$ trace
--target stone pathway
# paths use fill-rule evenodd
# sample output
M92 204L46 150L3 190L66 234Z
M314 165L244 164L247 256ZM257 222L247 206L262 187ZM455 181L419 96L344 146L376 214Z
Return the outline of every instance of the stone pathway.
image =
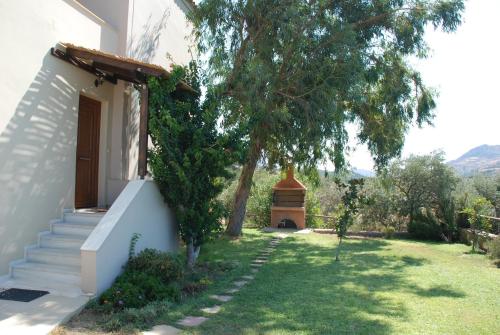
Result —
M215 314L219 312L221 308L221 306L219 305L215 305L211 307L201 308L200 310L205 313L211 314Z
M226 295L211 295L210 298L211 298L218 301L222 302L226 302L230 301L233 297L234 296Z
M186 317L178 321L177 324L188 327L194 327L199 325L208 320L208 318L199 316L186 316Z
M224 303L230 301L235 293L239 292L241 288L248 284L255 279L255 275L264 264L268 262L269 257L275 250L281 239L285 238L289 235L284 233L279 233L277 236L272 238L267 248L263 249L259 255L254 259L250 265L252 275L245 275L233 282L234 288L226 290L224 294L218 295L211 295L210 298L219 302L220 303ZM178 334L183 330L166 325L157 325L150 331L142 333L145 335L174 335ZM177 322L177 325L185 327L196 327L210 319L204 316L187 316ZM222 310L222 305L214 305L209 307L201 308L200 311L206 314L213 315L218 313Z
M182 330L171 326L165 325L157 325L156 327L155 325L151 331L147 331L142 333L144 335L175 335L180 334Z

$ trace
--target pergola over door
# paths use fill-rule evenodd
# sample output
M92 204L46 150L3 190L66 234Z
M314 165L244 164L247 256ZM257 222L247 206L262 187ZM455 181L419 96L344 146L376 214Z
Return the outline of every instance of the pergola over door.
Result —
M129 58L122 57L100 51L77 46L67 43L60 43L60 48L51 48L52 55L96 76L96 84L104 80L116 85L118 80L126 81L140 86L140 108L139 127L138 176L143 180L147 172L147 156L148 134L148 93L147 80L148 76L163 77L169 77L169 72L160 66L146 63ZM194 92L194 90L185 83L180 83L176 89L183 90Z

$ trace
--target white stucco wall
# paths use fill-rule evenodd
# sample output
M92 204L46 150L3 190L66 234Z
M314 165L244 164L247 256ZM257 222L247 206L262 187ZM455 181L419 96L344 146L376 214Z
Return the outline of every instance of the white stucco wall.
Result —
M129 14L127 38L127 56L150 63L157 64L169 70L172 64L187 65L192 58L191 51L193 43L191 38L192 26L186 16L190 9L189 5L183 0L129 0ZM137 177L138 135L139 114L138 95L133 93L131 103L131 112L125 120L126 128L128 132L127 155L129 157L127 169L129 180Z
M117 199L81 248L82 262L82 291L89 293L100 294L111 285L114 280L122 271L122 267L127 262L130 242L134 233L141 234L136 247L137 252L145 248L152 248L164 251L176 251L178 247L177 230L169 209L165 204L156 184L152 181L136 180L128 183Z
M49 221L60 217L64 208L74 208L75 164L78 106L78 97L82 93L102 102L99 184L99 206L111 205L129 181L137 178L138 106L134 91L128 84L119 81L117 85L106 84L98 88L94 87L94 76L50 55L50 48L62 41L85 47L133 57L169 68L170 63L167 54L178 64L187 64L191 58L189 51L191 42L185 38L191 31L185 15L189 8L183 0L44 0L0 1L0 44L2 48L0 55L0 89L2 100L0 107L0 276L7 274L9 262L23 257L24 246L36 243L38 233L49 228Z
M0 107L0 276L8 273L8 262L23 257L24 247L36 242L38 232L49 229L49 221L61 216L63 208L73 208L74 202L75 159L78 103L80 91L103 102L108 109L113 110L113 85L107 84L95 89L93 76L49 55L50 48L63 41L112 52L117 48L117 34L110 26L87 11L73 0L47 0L41 1L17 0L13 1L0 1L0 44L2 48L0 55L0 89L2 100Z
M77 0L84 6L111 25L118 33L118 39L117 54L162 66L168 70L172 63L187 65L191 59L191 51L193 43L189 37L192 31L192 26L187 19L186 15L190 9L189 4L184 0ZM125 186L127 180L137 179L139 109L137 92L130 88L125 90L128 94L123 94L124 87L120 90L115 90L115 110L112 116L112 142L110 174L108 181L108 197L113 201Z

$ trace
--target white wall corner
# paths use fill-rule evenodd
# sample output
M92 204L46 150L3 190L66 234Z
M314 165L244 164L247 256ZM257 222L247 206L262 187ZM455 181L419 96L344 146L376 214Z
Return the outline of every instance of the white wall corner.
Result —
M158 189L157 185L152 181L136 180L128 183L122 192L85 242L81 248L82 264L82 290L87 293L99 294L109 287L120 273L128 258L128 253L131 240L134 233L141 235L136 246L137 252L147 247L170 252L176 252L179 246L177 228L171 213Z

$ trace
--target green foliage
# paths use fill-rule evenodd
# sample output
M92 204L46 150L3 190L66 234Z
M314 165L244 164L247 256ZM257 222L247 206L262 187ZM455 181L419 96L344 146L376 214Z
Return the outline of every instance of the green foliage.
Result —
M308 188L306 195L305 205L306 213L306 227L313 228L318 228L324 226L324 221L320 218L312 215L322 215L322 213L319 201L316 195L316 188Z
M397 214L398 210L398 194L392 185L382 178L368 178L365 183L362 191L366 200L361 204L359 212L360 214L360 225L366 230L377 230L384 231L386 228L391 227L395 230L401 230L401 225L404 220L400 219Z
M349 226L353 223L355 214L357 214L358 210L358 206L361 200L359 192L362 187L364 183L364 179L352 179L345 183L339 180L336 181L337 185L345 192L342 197L341 207L339 207L339 220L338 220L335 228L337 234L340 238L345 237Z
M341 201L342 195L342 191L335 182L335 179L330 176L326 176L320 180L320 184L315 193L318 200L320 204L321 212L325 215L333 215L336 209L336 207Z
M164 198L175 215L181 237L186 244L197 248L221 229L220 222L226 211L217 197L224 187L224 180L231 176L227 168L236 160L238 150L235 132L219 133L217 125L221 111L215 107L212 96L209 91L204 102L200 101L199 75L195 63L188 68L175 67L168 78L150 77L148 81L149 92L149 131L153 145L149 153L149 166ZM180 81L186 81L195 91L175 90Z
M339 206L339 217L335 224L336 233L339 239L339 243L336 254L336 261L339 261L339 256L342 240L346 235L348 228L354 222L354 217L358 211L359 204L363 199L359 192L364 183L364 179L352 179L345 183L337 179L336 183L340 189L344 190L341 206Z
M142 273L159 278L162 282L166 283L178 281L183 278L184 270L181 258L177 255L167 253L152 249L147 248L142 251L136 256L131 258L126 265L125 271Z
M392 239L395 233L395 228L391 226L386 226L384 230L384 235L386 239Z
M416 213L412 219L408 224L408 231L411 236L416 239L437 241L442 240L442 230L440 225L435 216L430 209L421 209Z
M179 301L181 292L179 286L175 283L165 283L159 277L144 273L127 271L118 277L114 284L99 297L99 302L105 311L116 310L121 310L125 308L140 308L155 300L160 300Z
M144 306L153 301L161 300L178 301L180 297L180 292L179 283L182 279L184 275L182 263L178 256L151 249L145 249L136 256L132 256L127 263L123 273L116 280L113 285L100 296L99 301L100 306L104 311L121 310L128 308L139 308Z
M272 188L280 179L280 174L271 172L265 170L261 170L256 172L247 205L247 211L250 215L248 217L248 222L259 227L265 227L270 225L272 198Z
M500 237L497 237L488 242L488 251L490 258L492 258L494 260L500 260Z
M459 180L453 170L444 163L444 153L436 152L429 155L413 156L401 161L394 162L383 176L384 182L395 194L397 198L396 208L401 216L408 218L408 229L422 238L426 236L434 240L434 233L449 240L455 239L457 233L453 195L454 190ZM417 228L425 229L421 234L416 232Z
M344 165L344 151L348 137L345 126L348 121L357 121L361 128L358 139L367 144L377 163L381 165L400 153L405 133L411 123L423 124L430 121L435 104L433 91L425 86L418 72L411 67L408 59L414 55L425 58L427 49L423 36L426 25L430 24L445 31L454 31L460 23L464 7L463 0L414 2L410 0L392 1L320 1L292 0L287 2L262 0L255 1L205 0L199 2L192 16L196 29L199 51L207 55L210 72L209 85L218 92L221 104L225 106L225 127L244 125L246 140L263 151L270 165L277 163L284 167L291 156L295 163L315 168L318 161L328 156L338 168Z
M479 233L482 231L489 231L491 227L491 220L484 216L491 215L493 209L493 205L484 197L478 197L472 202L471 206L464 209L463 212L467 215L469 224L472 231L472 251L474 252L479 249Z
M134 233L132 236L131 241L129 247L128 258L129 260L132 259L135 254L135 251L136 245L138 241L141 236L142 235L138 233Z
M103 330L110 332L118 331L123 328L146 328L152 325L159 318L168 311L172 303L168 301L154 301L140 308L126 308L119 313L114 313L103 326Z

